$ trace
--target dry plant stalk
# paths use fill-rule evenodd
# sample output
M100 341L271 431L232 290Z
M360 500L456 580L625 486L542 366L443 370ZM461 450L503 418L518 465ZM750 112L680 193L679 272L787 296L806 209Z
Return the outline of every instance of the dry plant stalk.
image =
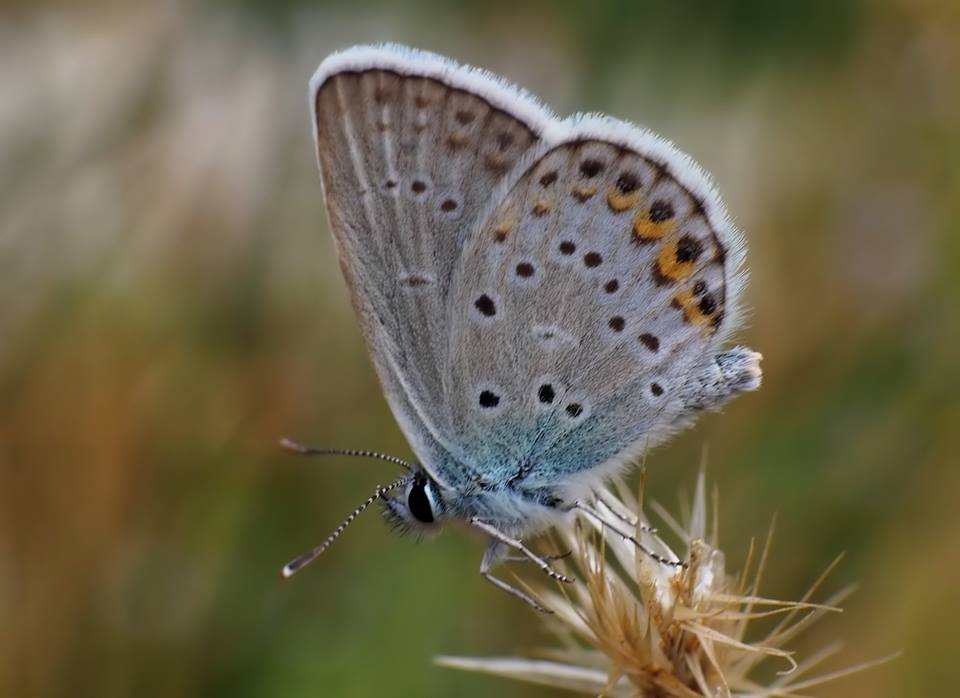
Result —
M686 545L685 566L668 566L644 553L620 533L632 533L649 550L668 559L679 559L646 520L641 497L633 497L620 481L598 493L596 506L610 527L583 515L556 532L562 547L573 552L564 562L579 582L558 589L541 581L530 589L554 614L542 616L562 648L542 650L543 659L438 657L438 663L449 667L484 672L587 694L616 697L692 698L722 696L761 698L802 696L807 690L887 660L875 660L839 671L810 676L813 669L840 649L838 642L797 663L787 644L825 614L836 611L853 589L840 590L820 604L810 601L838 562L839 557L817 578L801 600L789 602L760 597L759 586L768 557L773 526L759 555L752 542L744 572L738 577L728 576L717 538L716 505L709 525L705 481L701 472L685 526L656 503L651 508ZM779 623L759 639L747 640L749 621L780 615ZM759 666L770 659L782 661L782 671L764 684L755 677Z

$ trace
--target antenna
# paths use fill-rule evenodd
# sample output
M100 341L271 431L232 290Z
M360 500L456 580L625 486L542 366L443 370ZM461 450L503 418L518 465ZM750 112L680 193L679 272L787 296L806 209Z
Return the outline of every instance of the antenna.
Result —
M338 455L354 457L364 457L389 462L402 467L409 471L413 471L413 465L401 458L367 450L349 449L323 448L308 446L285 437L278 440L281 448L297 455L309 456L328 455Z
M374 493L351 513L346 518L322 543L311 550L299 556L284 566L280 575L285 579L290 577L322 554L364 510L377 500L382 498L388 493L413 481L414 475L406 475L386 486L378 485Z

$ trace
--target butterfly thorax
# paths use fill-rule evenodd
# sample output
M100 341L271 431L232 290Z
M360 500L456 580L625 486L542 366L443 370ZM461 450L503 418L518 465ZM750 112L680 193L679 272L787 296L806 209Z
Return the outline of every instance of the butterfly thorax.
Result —
M510 535L518 536L527 535L550 526L566 511L566 501L552 488L535 488L527 489L520 487L489 486L466 492L450 490L446 493L449 516L454 519L470 520L475 517L493 524Z

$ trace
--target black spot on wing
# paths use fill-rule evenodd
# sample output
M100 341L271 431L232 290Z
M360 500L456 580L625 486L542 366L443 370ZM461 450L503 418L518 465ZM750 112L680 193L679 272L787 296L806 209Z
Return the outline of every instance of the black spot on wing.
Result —
M487 294L483 294L477 298L474 304L478 311L483 315L487 317L493 317L496 313L496 307L494 302Z

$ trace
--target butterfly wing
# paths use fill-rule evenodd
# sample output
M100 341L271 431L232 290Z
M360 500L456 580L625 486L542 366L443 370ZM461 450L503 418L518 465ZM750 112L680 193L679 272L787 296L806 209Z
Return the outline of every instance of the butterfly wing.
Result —
M447 402L458 434L492 480L531 487L555 485L626 462L685 423L703 406L714 407L737 392L759 385L758 355L740 349L731 360L717 358L720 345L737 323L744 247L713 187L695 164L662 139L621 122L591 117L566 122L561 142L543 144L467 245L453 284L449 353L461 359L449 365Z
M449 296L452 275L466 239L477 226L493 192L537 142L552 118L533 101L487 73L458 66L438 56L401 47L356 47L324 60L310 84L317 152L330 223L342 269L363 334L391 408L418 457L436 479L449 486L462 470L456 460L463 457L446 411L442 409L449 366Z

